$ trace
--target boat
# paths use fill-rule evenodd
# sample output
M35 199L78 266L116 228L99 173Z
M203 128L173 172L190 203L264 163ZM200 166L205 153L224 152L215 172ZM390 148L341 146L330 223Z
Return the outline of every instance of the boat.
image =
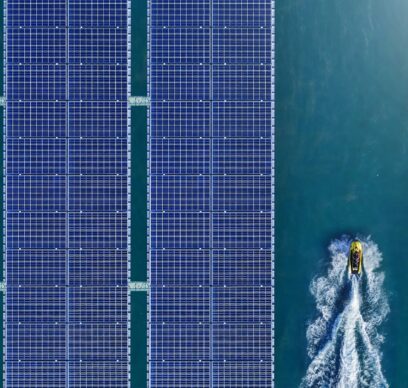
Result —
M349 254L348 267L349 265L349 271L351 275L355 275L360 276L362 272L363 260L363 250L361 242L358 240L353 240L350 245Z

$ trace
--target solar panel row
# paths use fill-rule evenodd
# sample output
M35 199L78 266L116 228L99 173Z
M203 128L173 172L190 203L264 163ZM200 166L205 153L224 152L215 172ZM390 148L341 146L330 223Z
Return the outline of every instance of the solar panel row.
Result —
M149 297L149 378L152 387L269 387L273 385L273 188L274 50L274 0L150 0L149 17L149 88L151 103L149 114L149 277L151 285Z
M128 250L129 114L128 51L129 5L128 0L8 0L6 4L6 35L5 90L7 103L5 125L6 268L5 355L5 383L7 387L124 387L129 385L128 315L129 311L128 275Z

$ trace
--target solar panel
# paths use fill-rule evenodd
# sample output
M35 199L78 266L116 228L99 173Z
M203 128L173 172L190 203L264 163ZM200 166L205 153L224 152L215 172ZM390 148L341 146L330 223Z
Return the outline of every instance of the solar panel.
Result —
M130 8L128 0L8 0L6 4L5 59L6 108L5 129L5 200L6 212L5 271L6 283L5 328L5 386L10 387L125 387L129 385L129 341L128 337L129 297L128 285L129 269L129 124L129 22Z
M273 320L274 136L274 0L149 0L149 90L151 102L149 116L149 276L151 286L149 296L149 378L151 387L255 387L269 387L273 385Z

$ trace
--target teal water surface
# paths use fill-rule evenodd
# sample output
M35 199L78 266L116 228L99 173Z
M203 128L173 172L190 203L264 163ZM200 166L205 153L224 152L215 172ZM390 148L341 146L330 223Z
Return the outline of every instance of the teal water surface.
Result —
M408 108L408 2L401 0L378 1L374 0L319 0L309 1L277 0L276 7L276 245L276 387L298 387L310 362L307 355L306 328L316 316L315 304L309 289L312 279L326 270L330 259L328 249L330 242L344 234L370 236L383 254L381 269L385 276L384 288L389 300L390 312L379 330L386 337L381 347L383 373L390 387L406 387L408 379Z
M134 107L131 112L131 280L136 281L146 281L147 277L147 173L147 110L143 107ZM131 1L131 95L136 96L147 96L147 0ZM131 386L139 388L147 387L147 298L145 293L139 293L132 295L131 302Z

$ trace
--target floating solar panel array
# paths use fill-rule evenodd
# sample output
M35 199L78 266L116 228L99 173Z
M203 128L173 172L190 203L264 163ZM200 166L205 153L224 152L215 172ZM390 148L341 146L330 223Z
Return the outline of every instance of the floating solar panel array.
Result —
M149 114L149 277L151 286L149 296L149 378L151 387L194 387L257 388L273 386L273 272L274 182L274 0L149 0L149 82L151 103Z
M56 388L61 387L125 387L129 385L128 326L128 242L129 110L128 47L129 5L127 0L6 0L5 65L6 96L5 163L6 270L5 353L5 386L10 387Z

